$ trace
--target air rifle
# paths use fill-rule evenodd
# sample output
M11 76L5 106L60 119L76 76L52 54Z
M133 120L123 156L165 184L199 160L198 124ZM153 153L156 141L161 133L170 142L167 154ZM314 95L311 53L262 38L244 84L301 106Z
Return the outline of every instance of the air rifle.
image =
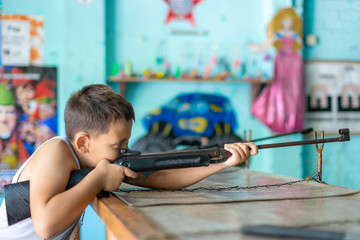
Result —
M192 167L208 166L211 163L218 163L226 161L231 155L231 153L220 147L215 148L207 148L195 150L182 150L157 153L153 153L141 154L137 151L126 149L121 150L122 157L115 161L114 164L118 164L129 168L136 172L142 172L146 177L155 171L167 169L187 168ZM5 201L7 213L8 224L11 225L31 216L30 211L30 200L29 195L30 191L29 180L12 184L4 185ZM335 138L317 139L313 140L289 142L270 144L257 145L258 149L274 148L281 147L332 142L346 141L350 141L350 134L349 129L340 129L339 132L340 136ZM71 173L66 190L74 186L82 180L93 168L85 168L87 169L76 170Z

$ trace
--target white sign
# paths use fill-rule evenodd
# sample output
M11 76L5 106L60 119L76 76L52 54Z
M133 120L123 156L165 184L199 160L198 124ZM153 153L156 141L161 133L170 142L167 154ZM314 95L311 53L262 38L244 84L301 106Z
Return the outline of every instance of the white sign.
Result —
M360 62L346 62L324 61L316 61L306 63L306 93L307 97L306 106L306 123L307 127L312 127L317 130L323 130L326 132L336 132L341 128L348 128L354 133L360 133Z
M30 22L22 20L8 20L4 19L1 21L2 27L2 65L30 65L30 50L31 46L30 37Z

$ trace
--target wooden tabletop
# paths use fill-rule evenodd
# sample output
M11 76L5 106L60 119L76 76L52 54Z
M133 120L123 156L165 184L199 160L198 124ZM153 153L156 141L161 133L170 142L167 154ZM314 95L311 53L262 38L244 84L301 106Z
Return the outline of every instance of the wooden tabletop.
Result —
M305 230L312 230L333 231L350 235L360 236L360 191L291 177L264 173L242 169L236 167L225 170L206 179L197 184L182 190L170 191L139 188L124 184L119 191L108 196L97 197L92 204L93 208L104 222L107 228L108 239L211 239L265 239L258 236L244 234L242 226L261 226L266 225L288 227ZM279 239L274 236L265 238L268 239Z

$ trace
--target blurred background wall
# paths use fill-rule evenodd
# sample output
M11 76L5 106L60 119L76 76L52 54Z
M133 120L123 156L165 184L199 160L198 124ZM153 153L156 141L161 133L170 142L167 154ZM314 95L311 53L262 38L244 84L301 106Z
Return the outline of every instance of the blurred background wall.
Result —
M253 63L257 62L257 68L271 75L272 64L263 60L265 55L274 56L273 50L254 55L247 48L248 43L258 43L266 40L266 26L279 9L292 6L304 20L304 40L305 46L302 52L305 60L325 60L360 61L360 18L358 14L360 7L360 0L256 0L252 1L238 0L217 1L213 0L203 0L193 10L196 27L191 26L187 21L175 21L170 24L164 24L168 7L164 1L158 0L145 1L135 0L90 0L86 1L66 0L2 0L2 12L44 16L44 65L58 67L58 89L59 135L64 135L63 114L66 102L70 94L85 85L93 83L106 83L115 63L122 70L126 62L130 62L133 72L140 72L147 68L157 69L155 58L160 55L169 60L173 72L178 67L185 71L202 64L199 60L211 55L224 56L229 59L240 58L249 73ZM140 137L145 134L141 121L145 114L167 102L179 93L188 92L219 93L229 98L236 113L239 126L237 134L242 135L244 130L252 130L252 138L259 138L272 135L271 131L250 114L251 98L251 87L250 83L216 82L187 82L176 80L168 82L127 83L125 96L134 106L137 120L134 125L130 146ZM263 150L255 157L251 159L250 168L254 170L298 177L313 175L316 171L316 153L313 145L308 146ZM330 184L360 189L359 136L353 134L350 142L326 144L323 153L323 180ZM82 239L105 239L105 227L93 211L88 207L81 233ZM293 135L266 142L295 141L304 139L302 135ZM315 45L308 45L305 37L312 34L318 40ZM195 34L175 34L176 30L198 32ZM114 89L119 90L119 84L109 83Z

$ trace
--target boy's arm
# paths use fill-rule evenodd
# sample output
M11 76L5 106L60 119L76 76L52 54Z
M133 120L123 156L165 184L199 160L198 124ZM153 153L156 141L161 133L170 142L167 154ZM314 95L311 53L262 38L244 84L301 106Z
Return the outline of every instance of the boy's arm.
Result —
M224 148L232 153L232 156L226 161L222 163L211 164L207 167L200 167L179 169L167 170L163 170L156 172L151 175L143 182L135 184L141 186L155 188L172 189L176 189L186 187L194 184L204 179L209 176L222 170L229 167L235 166L247 160L249 157L257 154L257 148L255 144L251 143L236 143L232 144L226 144Z
M80 216L87 206L100 191L104 189L111 191L118 188L125 176L131 176L132 171L121 166L112 164L106 160L102 160L81 182L72 188L65 191L71 171L76 170L77 168L67 144L59 140L52 140L38 150L31 160L30 173L30 208L33 221L34 227L38 235L44 238L48 238L61 232Z

